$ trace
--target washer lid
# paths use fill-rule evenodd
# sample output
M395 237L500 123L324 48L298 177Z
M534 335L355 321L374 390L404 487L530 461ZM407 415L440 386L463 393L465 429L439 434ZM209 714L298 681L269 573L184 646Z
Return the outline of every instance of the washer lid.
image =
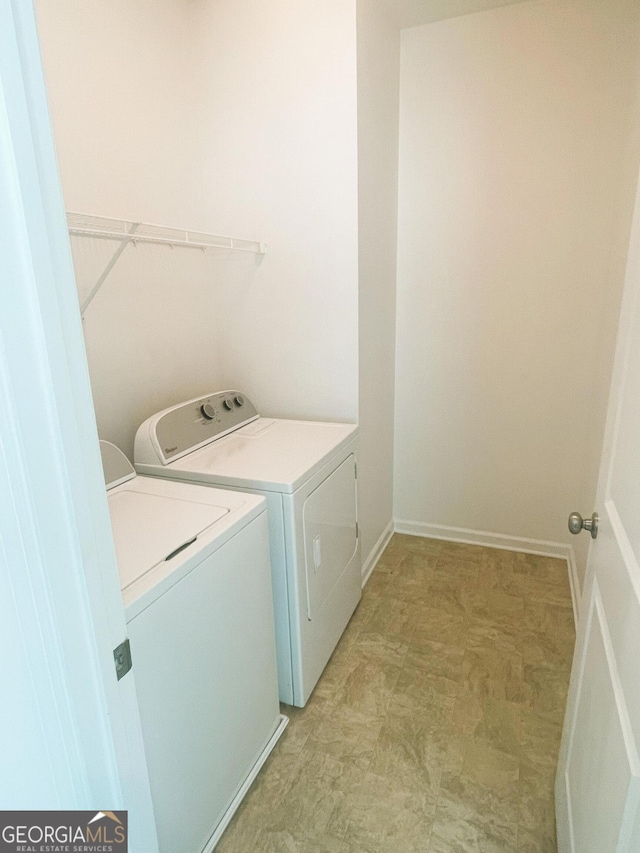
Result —
M158 474L165 477L176 477L197 482L254 488L267 491L293 492L314 473L332 455L354 438L357 433L357 425L349 424L259 418L225 437L215 441L163 467L137 466L140 472Z
M168 496L150 493L136 487L136 479L129 485L124 484L108 494L108 500L122 591L160 563L173 559L201 533L228 513L229 508Z

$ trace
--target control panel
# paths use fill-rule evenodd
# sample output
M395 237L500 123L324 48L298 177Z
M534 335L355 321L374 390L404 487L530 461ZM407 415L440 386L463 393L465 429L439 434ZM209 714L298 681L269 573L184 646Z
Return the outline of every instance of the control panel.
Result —
M249 399L238 391L231 390L216 393L200 398L195 399L163 411L151 419L152 441L160 455L164 464L237 429L259 417L258 413Z

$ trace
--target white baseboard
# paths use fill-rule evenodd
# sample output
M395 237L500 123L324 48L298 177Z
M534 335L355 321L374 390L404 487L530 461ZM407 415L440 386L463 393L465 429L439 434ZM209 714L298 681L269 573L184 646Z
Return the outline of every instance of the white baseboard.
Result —
M548 556L566 560L573 606L574 620L577 626L579 607L579 588L576 561L573 547L567 544L462 528L430 524L402 519L395 519L394 523L395 531L400 533L466 544L476 545L543 556Z
M570 546L566 544L475 530L396 519L395 524L395 532L467 544L478 545L500 549L568 559Z
M394 523L392 519L386 527L362 565L362 587L364 588L375 566L390 540L394 532Z

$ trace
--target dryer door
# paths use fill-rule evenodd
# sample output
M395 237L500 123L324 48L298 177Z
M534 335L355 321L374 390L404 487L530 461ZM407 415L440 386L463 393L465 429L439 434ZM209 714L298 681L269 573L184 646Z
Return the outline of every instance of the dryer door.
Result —
M357 512L355 456L351 454L305 499L303 510L303 515L307 596L307 616L311 621L320 610L357 550Z

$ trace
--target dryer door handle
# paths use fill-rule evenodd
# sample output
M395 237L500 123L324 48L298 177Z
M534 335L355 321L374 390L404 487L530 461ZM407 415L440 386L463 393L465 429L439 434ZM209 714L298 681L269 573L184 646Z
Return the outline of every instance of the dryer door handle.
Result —
M319 533L313 538L313 552L314 566L316 573L319 568L321 564L321 538Z

